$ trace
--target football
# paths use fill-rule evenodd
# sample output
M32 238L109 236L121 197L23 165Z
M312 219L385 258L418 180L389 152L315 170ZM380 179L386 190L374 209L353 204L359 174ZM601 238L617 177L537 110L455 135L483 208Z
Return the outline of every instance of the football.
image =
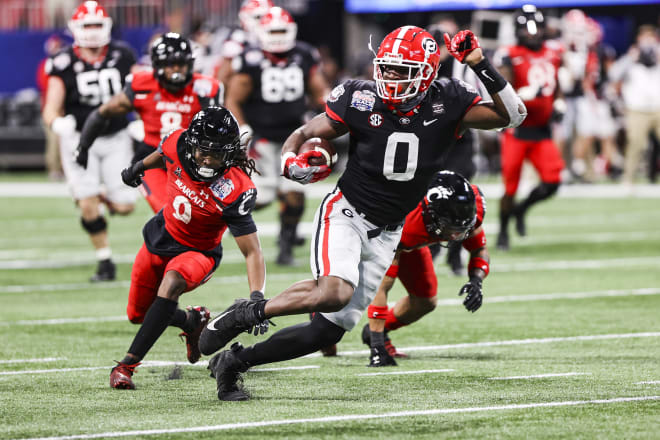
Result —
M324 139L316 137L308 139L300 148L297 154L300 154L311 150L320 151L323 155L323 157L317 158L311 158L308 163L313 166L324 165L331 167L337 162L337 154L335 149L331 143Z

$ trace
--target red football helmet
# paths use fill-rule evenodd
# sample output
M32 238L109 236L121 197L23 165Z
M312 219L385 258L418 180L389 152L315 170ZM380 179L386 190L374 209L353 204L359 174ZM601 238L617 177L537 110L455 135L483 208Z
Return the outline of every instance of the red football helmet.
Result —
M297 26L292 16L285 10L279 7L273 7L269 9L268 13L261 18L257 32L257 39L262 50L273 53L281 53L292 49L295 45L297 33Z
M403 26L393 31L384 38L373 61L374 67L374 79L376 83L378 96L386 102L393 104L399 104L427 90L436 77L440 59L438 44L430 33L421 28L413 26ZM402 79L386 79L385 75L390 69L405 77Z
M242 27L247 32L252 34L256 33L261 19L268 11L274 5L271 0L244 0L239 10L238 16Z
M111 37L112 20L104 9L95 1L86 1L77 8L69 21L68 26L74 37L75 44L81 47L98 48L109 44Z

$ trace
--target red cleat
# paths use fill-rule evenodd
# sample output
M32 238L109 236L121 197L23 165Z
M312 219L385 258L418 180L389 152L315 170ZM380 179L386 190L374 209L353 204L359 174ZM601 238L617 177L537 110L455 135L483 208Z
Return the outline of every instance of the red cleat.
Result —
M385 341L385 347L390 356L394 358L407 358L410 357L406 354L402 352L397 351L396 347L394 346L389 338L388 337Z
M210 319L210 312L208 308L201 306L189 306L186 308L189 313L197 313L199 317L199 323L191 333L182 332L179 336L185 339L187 351L187 359L192 364L196 363L201 358L201 353L199 347L199 338L204 327Z
M110 384L111 388L120 389L130 389L132 390L136 388L131 378L134 373L137 366L140 365L140 362L133 364L125 364L117 361L117 365L111 370L110 379Z

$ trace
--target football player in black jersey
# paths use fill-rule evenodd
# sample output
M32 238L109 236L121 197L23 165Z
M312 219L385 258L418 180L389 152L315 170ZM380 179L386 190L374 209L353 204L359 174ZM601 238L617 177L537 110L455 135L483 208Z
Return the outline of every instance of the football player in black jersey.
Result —
M305 43L296 41L297 26L288 12L278 7L272 7L261 20L257 31L258 47L249 47L232 61L235 74L228 80L225 103L228 109L234 114L241 125L241 132L254 133L249 153L255 161L260 175L255 175L253 179L258 189L257 208L266 207L278 197L282 200L280 215L279 253L276 260L279 265L293 265L293 245L296 240L296 230L304 209L304 187L299 183L288 180L280 175L280 157L282 144L290 133L303 122L302 117L308 107L307 101L313 106L321 107L329 90L327 83L318 68L320 58L316 50Z
M106 204L111 213L125 215L133 211L136 198L136 191L123 185L120 175L121 170L129 164L132 156L132 143L126 129L128 121L124 118L116 118L108 123L89 151L89 163L86 169L75 162L74 156L81 130L87 116L100 105L122 90L125 84L125 80L136 60L134 53L125 43L111 41L110 33L113 22L105 10L94 1L86 1L78 7L69 22L69 27L74 37L74 44L57 53L47 61L46 69L49 76L47 92L43 113L43 120L59 137L62 165L72 195L80 209L82 227L89 235L99 261L97 271L91 280L96 281L114 280L116 276L107 234L107 226L101 203ZM102 183L106 189L102 193Z
M348 80L334 89L327 101L326 111L292 133L283 146L282 173L290 179L303 183L315 182L327 174L327 166L309 164L309 158L322 153L309 151L296 155L300 146L311 137L331 139L350 131L349 160L336 188L324 198L316 214L316 228L311 245L311 263L314 279L299 281L271 300L239 300L208 324L200 338L201 353L209 354L225 345L241 332L274 316L317 312L311 321L280 330L267 340L246 348L236 343L210 360L209 365L217 381L219 400L245 400L249 396L237 386L238 375L252 366L299 357L340 341L345 332L354 327L373 298L391 262L400 239L404 218L421 201L431 177L442 167L442 155L467 128L488 129L517 126L526 118L526 109L511 87L484 57L477 39L471 31L460 31L451 39L445 34L445 42L451 54L474 70L493 98L493 102L482 102L474 89L459 80L446 78L435 81L439 60L437 43L429 33L419 27L405 26L392 31L382 42L374 60L374 81Z

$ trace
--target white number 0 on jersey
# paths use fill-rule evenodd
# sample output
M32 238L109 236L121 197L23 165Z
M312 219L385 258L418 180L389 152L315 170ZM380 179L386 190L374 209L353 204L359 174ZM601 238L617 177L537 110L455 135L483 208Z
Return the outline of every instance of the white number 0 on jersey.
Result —
M419 145L419 139L414 133L404 132L394 132L388 137L387 142L383 166L383 174L388 180L403 181L408 181L414 178L418 161ZM406 167L405 172L394 172L394 165L397 147L401 144L408 144L408 149Z

